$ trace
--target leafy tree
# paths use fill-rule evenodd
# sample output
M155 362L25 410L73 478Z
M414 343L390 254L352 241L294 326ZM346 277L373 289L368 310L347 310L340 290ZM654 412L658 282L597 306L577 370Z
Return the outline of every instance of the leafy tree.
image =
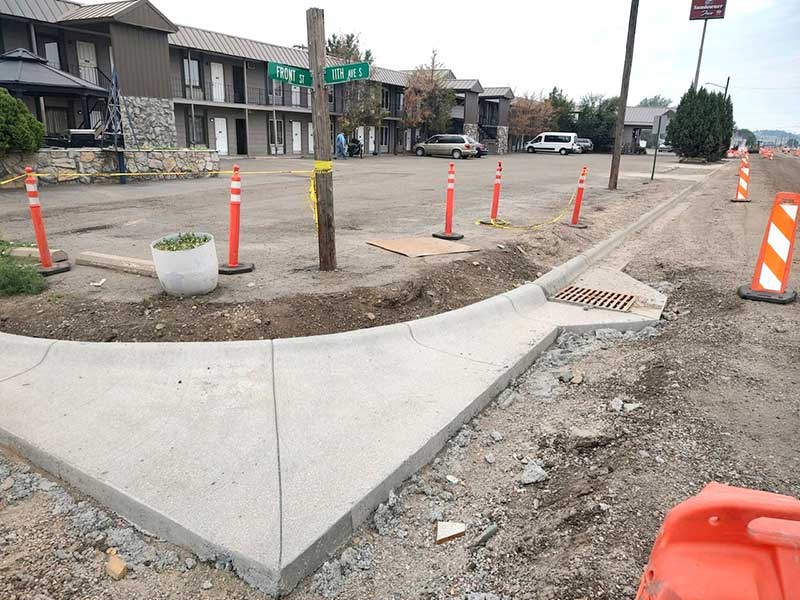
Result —
M43 143L44 127L31 113L22 101L11 96L5 88L0 88L0 157L10 152L28 153L37 152Z
M366 126L380 126L382 120L385 116L385 112L381 106L381 83L368 80L359 80L338 85L343 86L341 127L349 137L357 127ZM372 66L374 58L371 50L367 49L362 52L358 35L353 33L346 34L332 34L327 41L326 46L327 54L344 60L349 63L358 62L367 62Z
M695 91L693 87L684 94L673 118L667 126L667 136L677 153L684 157L703 158L709 161L719 160L729 146L733 133L734 124L731 98L725 98L722 93L709 92L703 87Z
M737 135L745 140L745 145L749 148L753 147L757 145L757 138L755 134L751 130L747 129L738 129L736 132Z
M641 100L638 105L640 107L669 107L672 103L672 99L671 99L658 94L652 97L646 97Z
M590 94L581 98L578 108L579 113L576 125L576 130L579 136L591 139L596 150L608 150L613 146L618 102L618 97L605 98L601 95Z
M550 93L548 98L555 114L554 123L554 128L559 131L566 132L572 132L575 128L575 115L576 109L574 101L568 98L561 89L554 87Z
M533 137L542 132L551 129L553 126L555 115L553 108L549 100L526 93L514 99L511 105L509 115L509 133L512 138L512 142L518 142L524 145L526 137Z
M419 66L410 74L404 96L404 105L403 126L412 128L422 127L425 137L446 131L450 122L452 109L456 102L455 94L453 90L446 86L446 79L442 71L443 65L437 61L437 51L432 51L430 63Z
M800 140L799 142L797 138L790 138L787 142L787 146L791 148L797 148L800 144Z

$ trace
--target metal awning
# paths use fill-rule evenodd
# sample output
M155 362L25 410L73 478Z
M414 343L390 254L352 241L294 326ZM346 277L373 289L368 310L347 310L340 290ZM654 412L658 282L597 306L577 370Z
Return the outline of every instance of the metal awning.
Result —
M19 48L0 55L0 86L18 95L23 94L31 96L51 95L107 97L109 93L106 89L81 78L48 65L46 59L35 55L23 48Z

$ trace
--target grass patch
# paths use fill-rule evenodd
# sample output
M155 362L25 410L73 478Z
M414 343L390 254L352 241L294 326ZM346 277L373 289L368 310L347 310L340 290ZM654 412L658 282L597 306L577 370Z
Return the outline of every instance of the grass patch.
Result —
M164 239L155 244L154 248L161 251L178 251L194 249L210 241L210 237L206 235L200 235L192 233L180 233L177 237L173 237Z
M46 283L43 277L37 270L35 266L18 262L8 257L0 255L0 297L19 295L23 294L32 295L41 293L46 287Z

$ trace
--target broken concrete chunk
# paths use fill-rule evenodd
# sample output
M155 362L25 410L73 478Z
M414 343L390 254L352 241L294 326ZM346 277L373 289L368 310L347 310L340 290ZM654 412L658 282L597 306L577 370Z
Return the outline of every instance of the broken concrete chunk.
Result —
M115 580L120 580L126 576L128 570L125 561L121 559L117 554L111 554L106 564L106 572L108 576Z
M498 527L496 523L490 523L484 530L475 540L472 544L473 547L483 546L492 538L496 535L498 531Z
M606 445L611 441L611 437L601 430L592 428L579 428L575 427L570 430L570 437L572 438L575 448L592 448Z
M608 409L613 412L621 412L623 409L624 403L621 397L618 396L609 401L608 405Z
M464 523L439 521L437 524L436 539L436 543L437 545L445 543L457 538L465 535L466 527Z
M541 482L548 478L547 472L540 466L534 462L530 462L517 480L523 485L529 485Z

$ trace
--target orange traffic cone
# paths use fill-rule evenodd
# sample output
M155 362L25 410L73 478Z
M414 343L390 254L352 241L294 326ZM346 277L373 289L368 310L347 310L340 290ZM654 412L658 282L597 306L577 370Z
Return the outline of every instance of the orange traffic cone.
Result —
M711 482L697 495L672 509L665 519L655 543L637 595L637 600L677 600L681 599L724 600L800 600L800 562L797 551L800 544L800 501L792 497L760 491L732 487Z
M800 194L781 192L776 195L768 225L765 232L751 285L740 287L738 291L739 296L746 299L785 304L793 302L798 297L794 290L787 290L791 268L794 244L797 227L798 209L800 209Z

